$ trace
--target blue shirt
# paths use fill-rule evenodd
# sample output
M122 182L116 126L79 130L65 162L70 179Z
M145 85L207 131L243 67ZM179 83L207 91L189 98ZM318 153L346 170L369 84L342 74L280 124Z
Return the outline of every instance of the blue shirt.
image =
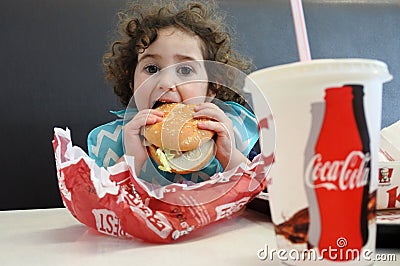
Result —
M113 121L95 128L88 135L88 155L95 160L96 164L102 167L108 167L114 165L117 160L124 155L124 151L122 134L123 132L124 118L126 111L113 112L118 118ZM237 149L247 157L258 139L258 132L257 121L254 114L250 112L241 105L234 102L225 102L223 103L218 103L218 105L232 122ZM139 177L144 180L151 183L157 183L161 185L166 185L172 182L177 183L189 181L195 183L201 182L206 180L215 173L223 171L221 163L214 157L207 166L199 171L188 174L178 174L166 172L159 170L157 165L150 157L145 163L140 173ZM131 117L137 113L137 109L128 111Z

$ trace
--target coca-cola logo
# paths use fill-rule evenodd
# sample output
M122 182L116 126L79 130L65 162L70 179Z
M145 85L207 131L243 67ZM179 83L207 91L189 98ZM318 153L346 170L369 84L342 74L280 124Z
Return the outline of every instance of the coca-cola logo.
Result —
M325 188L329 190L342 190L340 191L350 190L364 186L367 184L369 171L370 171L369 166L370 157L369 153L365 154L360 151L351 151L344 160L325 161L320 153L314 155L308 164L305 173L305 182L308 187L316 189L319 188Z

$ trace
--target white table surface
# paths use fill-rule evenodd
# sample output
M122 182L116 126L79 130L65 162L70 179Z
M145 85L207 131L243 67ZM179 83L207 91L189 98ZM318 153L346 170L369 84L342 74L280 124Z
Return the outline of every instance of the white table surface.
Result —
M99 234L76 221L65 208L55 209L4 211L0 211L0 265L107 265L118 266L127 265L131 266L164 265L204 265L208 266L217 265L281 265L278 259L261 261L257 256L257 251L266 245L270 248L275 248L275 237L272 224L268 221L267 216L252 210L247 210L239 217L209 226L201 230L196 231L180 241L172 244L149 244L134 240L120 239L113 237ZM385 262L375 263L375 265L400 265L400 250L378 250L377 253L397 253L397 262Z

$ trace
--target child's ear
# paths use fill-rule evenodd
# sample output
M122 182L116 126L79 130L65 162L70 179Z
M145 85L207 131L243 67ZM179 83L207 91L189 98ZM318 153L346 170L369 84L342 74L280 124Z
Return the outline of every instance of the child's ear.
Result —
M210 87L208 88L207 97L207 101L211 102L215 97L216 96L216 92L219 88L220 90L221 85L217 84L213 84L209 86L214 86L210 88Z
M209 91L206 98L206 102L211 102L215 97L216 95L217 94L211 91Z

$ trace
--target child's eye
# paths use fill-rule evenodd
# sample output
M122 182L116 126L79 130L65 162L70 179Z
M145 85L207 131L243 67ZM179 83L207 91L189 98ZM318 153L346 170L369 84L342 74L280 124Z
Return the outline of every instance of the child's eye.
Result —
M158 72L159 70L158 66L154 65L149 65L145 67L146 72L150 74L154 74Z
M177 72L178 74L185 75L189 75L193 73L193 69L192 67L187 65L183 65L183 66L178 67Z

